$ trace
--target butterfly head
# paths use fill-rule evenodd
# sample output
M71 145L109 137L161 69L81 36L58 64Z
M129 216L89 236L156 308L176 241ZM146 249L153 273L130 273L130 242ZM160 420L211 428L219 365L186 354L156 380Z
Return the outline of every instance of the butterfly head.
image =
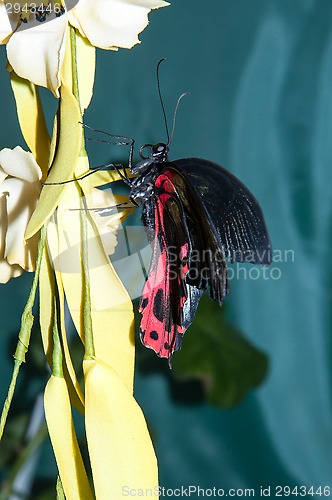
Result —
M142 159L145 160L150 160L152 164L153 163L157 163L162 162L167 160L169 149L168 145L164 143L158 143L154 145L150 144L146 144L140 148L140 152L139 153ZM144 154L144 150L145 150L149 153L148 154Z
M157 164L167 161L169 149L167 144L163 143L158 143L154 145L150 144L146 144L140 148L139 154L142 159L140 162L131 168L131 172L134 174L142 174Z

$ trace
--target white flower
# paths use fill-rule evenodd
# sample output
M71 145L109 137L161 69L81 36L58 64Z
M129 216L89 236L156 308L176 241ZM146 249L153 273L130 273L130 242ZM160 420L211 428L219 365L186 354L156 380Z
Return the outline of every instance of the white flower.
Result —
M60 3L45 1L40 8L46 5L44 17L34 10L35 2L24 2L23 5L32 6L33 11L25 12L15 12L13 6L20 3L6 4L0 1L0 43L7 43L7 54L10 65L18 75L38 85L48 87L57 97L60 84L60 74L65 51L67 38L66 34L69 24L75 27L83 37L87 38L91 45L105 49L130 48L138 42L138 34L148 25L148 15L151 10L168 5L164 0L66 0L66 10L61 7Z
M5 283L12 277L16 277L22 274L24 270L34 271L37 249L38 235L32 238L25 244L24 235L29 220L38 200L41 188L41 171L32 153L26 152L18 146L12 150L7 148L0 151L0 283Z

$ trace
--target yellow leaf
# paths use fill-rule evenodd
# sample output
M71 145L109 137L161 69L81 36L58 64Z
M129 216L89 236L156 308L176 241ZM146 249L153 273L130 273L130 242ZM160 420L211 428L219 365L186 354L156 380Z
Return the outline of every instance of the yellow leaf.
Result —
M28 147L34 156L43 173L43 180L45 180L47 174L50 146L50 140L40 99L38 89L33 83L20 77L12 70L10 74L11 83L15 98L20 126L23 135Z
M73 177L81 144L82 132L82 127L79 122L81 121L81 116L78 104L75 98L67 86L63 83L61 87L60 110L60 115L59 126L60 128L58 145L50 173L47 179L47 183L53 183L66 181ZM50 217L58 205L64 192L69 184L62 184L60 185L45 185L42 190L36 209L31 218L26 231L25 238L28 239L32 237Z
M76 48L77 52L77 67L79 91L79 96L82 112L89 106L93 93L93 89L95 72L95 48L90 44L88 40L77 33L76 40L77 44Z
M61 378L52 375L46 385L44 398L45 414L50 436L58 467L61 480L67 500L93 500L94 497L91 490L81 455L72 419L70 401L65 380Z
M86 431L95 490L98 500L111 499L117 500L122 498L126 488L141 489L145 492L150 489L152 493L157 491L158 480L157 463L150 437L142 411L123 381L113 369L96 359L89 359L83 361L83 367L85 378L86 418ZM143 496L153 496L150 492Z

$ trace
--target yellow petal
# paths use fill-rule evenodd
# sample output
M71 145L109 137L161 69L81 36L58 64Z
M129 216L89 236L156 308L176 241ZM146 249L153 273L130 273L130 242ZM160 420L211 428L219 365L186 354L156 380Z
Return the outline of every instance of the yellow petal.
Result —
M85 380L86 414L86 431L90 458L96 495L97 499L118 499L122 498L128 486L138 491L139 489L156 491L158 480L157 463L150 437L142 411L122 380L115 371L97 360L84 360L83 365Z
M69 21L73 26L79 30L82 35L88 39L93 46L108 49L117 47L130 48L139 42L137 35L148 25L148 14L151 10L169 5L168 3L162 0L93 0L81 0L68 14Z
M93 500L93 496L91 490L84 466L77 440L72 418L70 401L65 380L59 377L51 376L46 386L44 400L45 410L45 414L50 436L58 467L61 480L66 497L71 500Z
M41 265L39 282L40 292L40 322L42 338L45 353L47 357L49 365L52 366L53 333L54 301L55 287L54 270L51 265L48 254L48 250L45 246ZM58 278L57 287L58 289L61 331L63 352L63 371L71 401L74 406L80 413L84 414L84 398L75 373L72 363L68 346L64 317L64 295L62 286ZM49 224L47 231L47 246L54 245L54 234L52 234L53 225Z
M67 86L64 83L61 87L60 110L60 128L59 141L52 168L47 180L50 183L66 181L72 177L76 164L81 144L82 128L80 124L81 116L78 104L75 98ZM27 240L34 235L50 217L56 208L64 192L69 184L63 184L59 185L48 185L44 186L36 209L31 218L25 236Z
M103 246L98 230L92 219L93 212L89 212L91 217L87 217L88 233L88 260L91 292L93 333L96 355L106 363L113 367L125 381L129 390L133 387L134 360L133 315L132 304L128 295L112 266ZM84 341L84 334L81 323L82 297L80 211L68 209L76 207L75 203L79 198L77 188L74 183L69 183L60 204L57 214L58 247L53 246L50 250L53 260L53 265L57 271L61 272L61 277L69 309L77 330Z
M28 147L34 156L43 173L43 179L46 179L48 165L50 144L50 140L38 91L35 85L27 80L21 78L12 71L10 74L12 88L14 93L19 121L21 130Z

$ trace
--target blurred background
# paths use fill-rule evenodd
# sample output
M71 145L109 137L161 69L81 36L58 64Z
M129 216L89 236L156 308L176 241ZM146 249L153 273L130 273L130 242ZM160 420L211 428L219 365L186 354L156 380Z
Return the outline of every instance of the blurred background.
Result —
M270 496L274 498L276 485L295 487L304 485L319 497L318 487L332 486L332 397L331 288L332 266L329 253L332 240L332 4L330 0L205 0L174 0L171 6L151 13L149 26L140 36L142 43L129 51L109 52L98 50L94 97L84 121L94 128L135 138L137 146L165 140L165 128L157 92L155 74L156 62L163 57L168 58L161 68L161 83L165 106L170 121L179 93L191 92L180 104L170 159L195 156L209 159L225 166L241 179L257 197L264 212L273 245L275 261L268 270L238 272L234 265L231 292L221 313L208 299L203 301L194 324L186 335L181 352L174 357L174 367L171 374L164 361L139 348L137 358L136 397L143 409L152 435L159 462L161 485L167 488L195 485L203 488L246 489L272 486ZM39 354L37 339L22 371L12 416L14 420L0 459L4 479L19 455L20 445L17 435L25 436L29 413L48 376ZM0 358L0 395L3 402L9 382L20 317L30 288L31 276L25 275L0 288L1 341ZM17 122L5 65L5 50L2 46L0 66L1 94L0 147L25 146ZM46 442L37 456L31 498L54 498L56 467L50 446ZM214 345L211 339L220 329L220 336ZM127 156L116 150L112 159ZM48 487L53 488L53 495L45 496Z

